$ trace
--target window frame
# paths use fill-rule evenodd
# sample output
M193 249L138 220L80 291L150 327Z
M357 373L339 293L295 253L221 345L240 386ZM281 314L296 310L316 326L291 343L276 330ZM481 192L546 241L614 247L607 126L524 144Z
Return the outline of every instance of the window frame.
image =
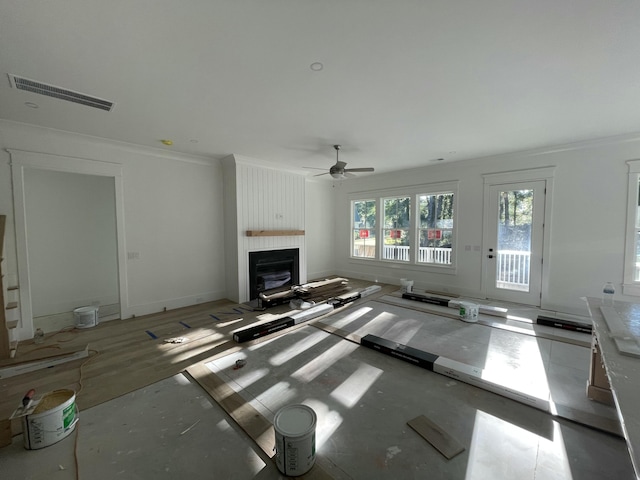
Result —
M374 257L366 256L358 256L354 255L355 248L354 243L355 238L354 233L356 229L355 226L355 202L373 203L376 209L375 216L375 228L370 228L366 226L366 219L365 221L365 230L373 230L375 233L374 237L377 243L378 227L378 203L376 198L370 197L362 198L350 201L350 217L351 221L350 226L350 258L369 260L377 258L377 245L374 249Z
M381 217L382 223L380 227L380 245L377 249L381 261L391 261L395 263L407 264L412 262L413 251L412 246L414 244L413 225L413 219L414 215L413 208L412 195L408 194L399 195L383 196L379 198L379 207L381 210ZM390 200L393 201L403 200L408 198L409 204L408 220L409 222L406 226L400 227L396 226L388 227L386 223L386 202ZM384 253L386 234L387 232L391 233L390 238L395 238L391 232L400 232L400 238L402 238L402 232L406 232L405 236L408 240L409 254L406 260L394 258L385 258Z
M630 160L626 162L628 165L628 193L627 214L624 265L624 276L622 293L626 295L640 296L640 279L636 280L637 245L640 241L637 236L640 235L640 222L638 222L638 215L640 211L640 160Z
M455 250L454 245L455 236L457 198L456 197L457 192L449 191L440 191L438 192L420 193L414 196L416 200L415 211L416 248L414 252L416 256L415 263L419 265L436 265L449 266L453 265L455 261L454 254ZM428 227L423 228L420 221L420 197L423 196L436 197L442 195L453 195L452 217L453 216L451 228L440 227L433 229ZM451 264L435 262L420 262L418 253L421 246L420 242L421 238L421 234L424 230L428 234L429 230L452 232L451 233L452 240L451 245ZM442 219L436 219L437 222Z
M416 185L395 189L383 189L353 193L348 195L350 211L349 247L350 251L348 257L350 262L370 265L375 264L389 268L422 271L429 271L434 273L453 274L457 273L457 234L459 218L459 181L452 181L429 184ZM419 227L417 219L419 218L419 196L424 195L438 195L441 194L453 194L453 225L451 229L452 241L451 264L418 262L417 248L419 247ZM409 260L383 259L384 229L384 199L410 197L410 221L408 229L410 251ZM359 257L353 255L353 246L354 203L358 201L371 201L376 200L376 238L381 240L376 243L375 257Z

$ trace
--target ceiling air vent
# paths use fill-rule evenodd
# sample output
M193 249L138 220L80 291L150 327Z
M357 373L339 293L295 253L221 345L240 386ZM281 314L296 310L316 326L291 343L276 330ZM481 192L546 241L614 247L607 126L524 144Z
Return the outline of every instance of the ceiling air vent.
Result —
M107 111L111 111L114 107L114 102L83 94L59 87L28 79L11 74L8 75L12 86L18 89L52 97Z

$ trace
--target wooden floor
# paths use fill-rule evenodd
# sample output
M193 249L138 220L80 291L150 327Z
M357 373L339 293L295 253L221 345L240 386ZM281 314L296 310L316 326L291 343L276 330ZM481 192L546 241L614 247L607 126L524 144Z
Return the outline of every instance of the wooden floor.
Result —
M212 302L131 319L106 322L89 329L72 329L48 334L43 345L23 341L19 346L17 360L23 360L47 351L56 352L63 348L81 348L88 344L90 357L52 367L0 380L2 395L0 399L0 420L7 419L20 403L25 393L33 387L38 394L69 387L77 392L77 404L81 411L174 375L202 361L211 360L265 340L269 337L238 345L231 337L232 331L255 322L263 315L270 316L291 311L288 305L277 306L264 311L250 311L250 307L225 300ZM398 290L398 286L382 285L382 290L366 300ZM370 282L350 280L349 289L356 290L369 286ZM171 344L163 340L176 337L186 337L185 343ZM20 422L13 420L12 431L14 435L21 432Z

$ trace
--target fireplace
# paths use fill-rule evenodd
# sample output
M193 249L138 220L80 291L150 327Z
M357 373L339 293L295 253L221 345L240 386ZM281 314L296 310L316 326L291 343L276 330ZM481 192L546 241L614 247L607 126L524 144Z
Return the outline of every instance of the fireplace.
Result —
M299 284L299 248L249 252L249 300L257 299L260 292Z

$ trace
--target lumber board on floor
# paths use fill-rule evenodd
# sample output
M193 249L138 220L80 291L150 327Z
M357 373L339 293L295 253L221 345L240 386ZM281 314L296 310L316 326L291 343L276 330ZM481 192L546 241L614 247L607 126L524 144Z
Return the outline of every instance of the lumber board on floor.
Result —
M50 346L37 350L33 350L26 354L16 358L0 360L0 369L4 367L13 366L31 362L63 356L75 353L86 348L86 345L81 347L65 348L58 346Z
M423 415L421 415L407 422L407 424L432 445L443 455L448 459L452 458L465 450L465 447L456 439L434 422Z
M350 341L360 344L362 339L362 336L356 334L340 328L330 325L318 320L314 322L308 322L313 326L322 330L328 333L334 334Z
M273 458L275 454L275 431L272 423L268 420L238 393L229 386L226 382L207 367L203 362L187 368L187 372L234 420L255 442L258 446L269 458ZM317 462L309 472L296 478L308 480L321 480L334 478Z
M556 332L557 328L549 327L521 322L511 321L497 317L484 316L480 314L477 324L521 334L553 340L589 348L591 344L590 338L584 338L584 334L579 334L580 338L575 337L573 332L561 330ZM382 295L375 299L378 302L410 309L453 319L460 320L459 315L456 311L447 307L435 306L430 304L413 301L390 295Z
M35 344L31 341L21 342L16 360L21 360L46 346L56 349L77 349L88 345L90 357L2 380L0 400L0 420L8 418L18 405L25 393L32 388L42 393L62 388L69 388L78 391L77 403L81 411L179 373L191 366L207 360L212 360L262 342L268 341L273 337L264 337L240 346L232 340L232 332L256 322L264 313L228 300L221 300L128 319L103 322L93 328L80 330L70 328L54 333L47 333L44 344ZM270 308L269 316L285 315L291 310L287 304ZM164 338L183 336L189 339L187 344L164 344ZM350 285L355 288L370 286L370 282L350 280ZM12 422L13 436L21 432L20 422ZM158 338L154 340L146 334L146 329L154 332ZM390 286L382 293L388 293L397 288ZM185 327L181 321L192 327Z
M195 364L186 369L187 373L224 409L270 458L274 457L275 435L273 425L252 406L204 364Z
M33 371L45 369L61 364L88 357L88 346L80 348L59 349L57 353L54 351L51 355L38 358L16 361L13 363L7 364L0 367L0 379L4 379ZM16 360L15 358L10 360Z
M11 421L7 419L3 419L5 420L0 420L0 447L2 447L10 445L12 440L12 434Z

